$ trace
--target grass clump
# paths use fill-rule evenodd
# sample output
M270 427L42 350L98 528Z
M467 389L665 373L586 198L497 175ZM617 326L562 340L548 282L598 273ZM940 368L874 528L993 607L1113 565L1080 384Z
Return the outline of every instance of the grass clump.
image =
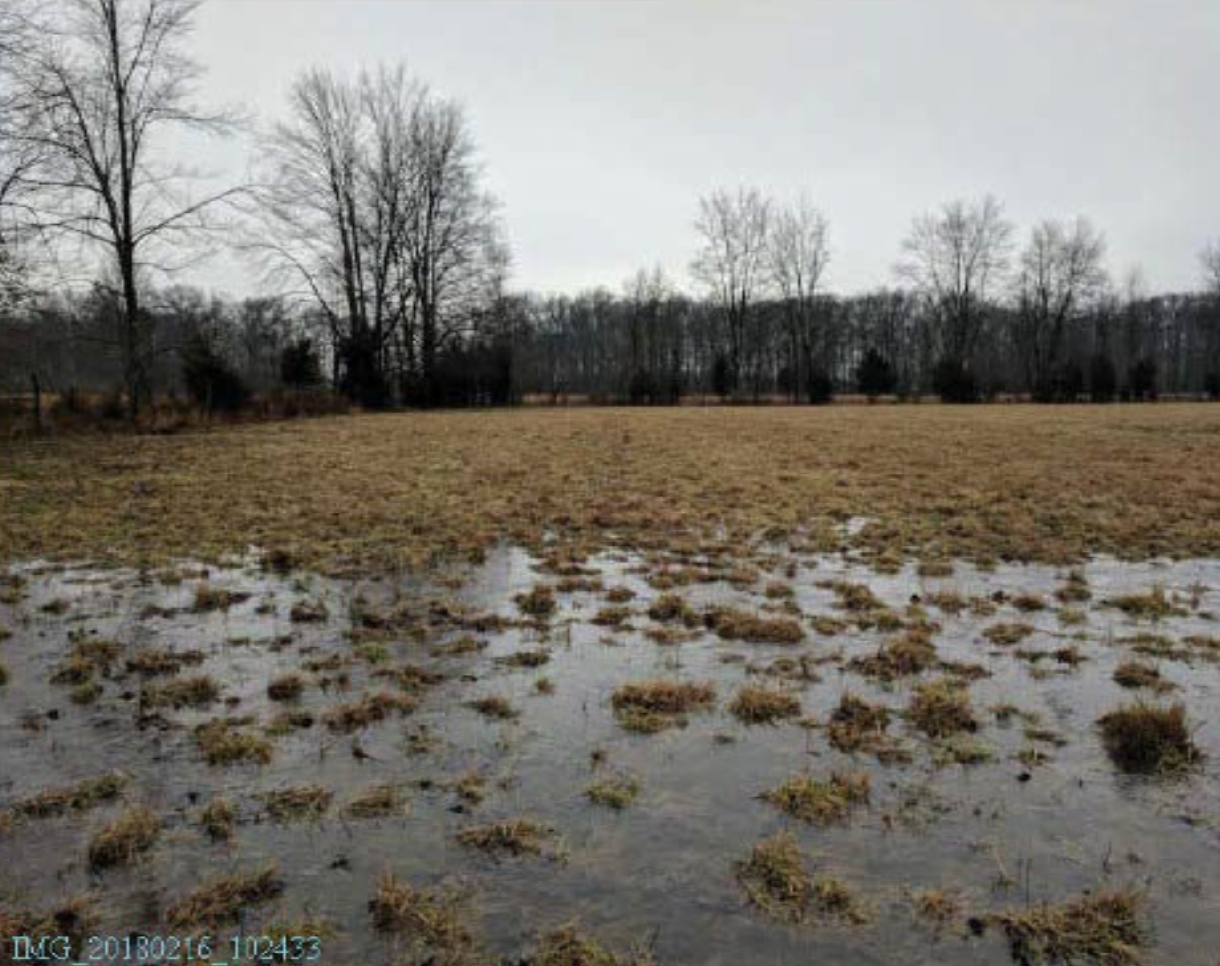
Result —
M409 696L380 691L364 696L360 701L342 704L331 709L323 716L323 720L329 729L336 732L348 734L387 720L393 715L403 716L411 713L415 707L415 701Z
M316 601L301 600L294 603L290 611L290 620L294 623L320 623L326 621L329 616L329 611L324 602L320 600Z
M569 924L546 933L540 940L536 948L519 961L518 966L659 966L657 961L650 950L644 947L635 947L625 953L616 953L581 935L575 925Z
M284 822L306 819L317 819L324 815L333 798L333 792L329 789L316 785L302 785L279 789L264 793L259 796L271 817L277 821Z
M1031 625L1024 623L1010 623L1002 622L990 626L983 631L983 636L993 644L1003 646L1012 646L1018 644L1034 633L1036 629Z
M832 590L837 599L837 605L842 609L853 612L862 612L877 611L885 609L885 605L881 599L877 597L867 585L854 583L842 580L836 580L823 585Z
M1182 616L1187 612L1169 597L1163 585L1157 584L1147 592L1115 596L1105 601L1106 605L1118 609L1133 619L1155 621L1172 616Z
M184 708L206 708L220 698L220 688L212 678L205 675L201 675L172 681L165 684L145 688L143 698L148 707L180 710Z
M725 607L716 607L704 614L704 624L724 640L742 640L751 643L798 644L804 639L804 633L798 621L784 617L773 618Z
M251 762L262 765L270 764L273 756L273 746L262 737L243 729L234 721L223 719L216 719L197 726L194 733L195 743L209 765L220 766Z
M277 866L271 865L257 871L232 873L214 878L170 906L166 913L166 921L176 929L192 929L201 926L222 924L237 921L248 908L268 901L283 893L284 885L277 875Z
M88 849L89 864L93 869L98 870L129 864L138 857L152 848L161 830L161 821L155 811L143 806L132 806L124 811L116 820L101 830L91 839Z
M715 701L715 691L711 684L655 679L621 685L612 695L612 705L616 717L626 729L652 734L670 727L685 725L687 712L709 708Z
M215 841L226 841L232 838L233 833L236 822L236 813L232 806L227 799L217 796L200 812L200 824L209 837Z
M116 799L129 780L124 775L113 773L84 780L66 788L47 790L18 802L10 809L15 815L30 818L43 818L59 816L71 811L85 811Z
M204 613L216 611L228 611L231 607L248 599L250 595L246 593L237 592L215 587L206 582L196 585L192 608L195 613Z
M887 681L902 677L920 674L932 667L937 661L937 652L927 633L921 630L910 630L884 643L876 653L867 657L854 658L849 666L860 673Z
M841 696L838 706L832 711L827 728L827 735L831 746L844 753L852 753L862 749L867 750L887 741L885 734L892 713L883 706L872 704L847 691Z
M527 616L540 620L547 620L556 612L557 604L554 588L546 585L538 585L528 592L516 595L515 601L520 611Z
M951 678L941 678L918 687L907 709L908 718L922 731L933 738L944 738L964 732L973 732L977 728L968 691L957 681Z
M1149 774L1179 771L1197 762L1202 754L1193 742L1184 703L1161 707L1137 702L1123 706L1103 716L1098 722L1106 749L1115 764L1125 772Z
M649 617L656 621L665 623L678 621L690 625L697 622L697 616L683 597L677 594L669 593L658 596L650 605L647 612Z
M457 839L460 844L495 855L542 855L547 840L555 836L554 830L527 819L511 819L482 825L469 826L458 832Z
M433 950L452 952L469 948L473 942L473 938L461 915L463 895L455 889L429 888L415 888L399 880L387 870L379 881L375 895L368 905L375 929L381 932L399 934Z
M868 774L860 771L848 772L835 772L825 781L806 775L794 776L775 788L763 793L762 798L786 814L813 824L824 825L847 819L855 805L869 802L871 788Z
M408 803L398 786L391 784L372 785L359 793L344 806L343 813L344 817L360 819L384 817L404 813Z
M290 701L298 699L304 691L304 680L299 674L290 673L277 677L269 682L266 691L268 698L274 701Z
M1113 680L1122 687L1130 689L1146 688L1158 691L1167 691L1173 689L1173 685L1163 679L1158 668L1148 663L1137 661L1124 661L1118 665L1113 673Z
M785 692L752 685L747 685L739 690L728 709L732 714L745 724L774 724L779 721L798 717L802 712L801 702L796 696Z
M625 777L610 777L596 780L586 788L586 797L595 804L603 805L616 810L622 810L634 802L640 791L639 782L633 778Z
M788 833L780 833L755 845L749 858L737 863L736 876L750 903L772 918L791 923L802 923L815 913L831 914L850 922L860 923L865 917L851 891L840 881L831 877L814 878L807 869L796 840Z
M468 706L487 718L506 721L516 719L520 714L505 697L497 695L490 695L468 702Z
M535 649L524 649L496 659L497 664L514 668L537 668L543 666L549 662L551 658L550 652L542 648Z
M1022 964L1057 966L1078 963L1090 963L1099 966L1133 966L1140 961L1140 949L1149 943L1150 935L1140 918L1144 895L1131 889L1101 891L1084 895L1059 906L1044 905L1020 911L1012 910L994 917L1006 936L1014 960Z

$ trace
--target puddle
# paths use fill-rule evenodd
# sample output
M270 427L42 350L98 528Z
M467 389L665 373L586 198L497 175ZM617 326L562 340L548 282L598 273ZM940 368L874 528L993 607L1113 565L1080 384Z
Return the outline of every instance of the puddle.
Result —
M660 644L647 637L657 562L617 554L586 561L604 588L560 593L546 628L520 626L516 595L560 580L519 549L503 549L453 587L266 574L253 564L161 574L36 565L17 567L0 612L0 659L10 678L0 692L0 808L111 771L129 776L123 797L155 808L165 826L152 852L131 867L95 872L87 861L89 838L121 812L121 802L61 817L19 819L0 840L0 906L46 910L79 893L94 893L99 933L168 932L161 920L168 905L212 876L276 861L286 891L220 934L306 917L331 923L321 961L328 964L393 962L402 950L374 930L367 904L386 869L416 886L455 881L470 890L470 925L489 955L520 955L539 932L573 920L610 947L650 936L660 963L1010 963L1002 935L933 930L914 913L910 890L949 887L975 917L1041 900L1059 902L1104 884L1146 888L1155 938L1147 963L1205 963L1220 945L1220 651L1195 650L1153 662L1199 728L1193 738L1206 757L1192 773L1173 781L1123 776L1103 752L1095 719L1133 696L1111 680L1115 666L1134 655L1122 639L1149 632L1172 643L1220 632L1220 561L1132 564L1098 560L1082 568L1093 599L1065 606L1054 600L1065 570L1004 565L986 573L958 563L952 576L879 575L842 558L761 556L773 569L749 587L718 580L673 586L695 610L725 605L781 617L798 609L806 640L796 646L725 641L701 627L689 642ZM889 729L912 754L905 764L835 751L817 726L743 726L726 710L739 686L765 681L798 695L805 716L822 723L846 690L900 713L920 676L883 684L850 668L851 659L870 656L893 632L850 627L828 637L812 627L817 616L851 622L826 581L860 582L900 615L915 595L941 628L933 637L941 661L980 665L990 674L969 684L981 743L993 760L969 766L938 763L927 739L899 717ZM817 869L845 881L868 910L868 923L785 926L749 907L733 873L756 841L789 828ZM712 683L717 707L653 736L628 732L615 719L610 698L618 685L655 676ZM843 822L818 827L788 818L758 796L796 773L825 777L844 767L868 772L872 799ZM315 723L271 735L272 763L207 766L194 739L194 726L216 717L252 717L256 733L289 709ZM202 654L177 677L209 676L220 688L220 700L203 709L153 709L141 692L174 679L124 671L128 658L154 649ZM415 710L346 734L323 724L335 706L398 687L377 672L411 665L444 677L412 692ZM556 829L563 857L493 859L456 841L464 827L519 816ZM114 640L121 649L93 704L74 703L71 684L51 683L79 640ZM299 783L332 789L334 801L320 820L274 822L259 795ZM403 816L344 818L342 806L368 785L400 784L412 803ZM1103 605L1108 598L1160 586L1182 611L1150 624ZM622 812L592 804L584 792L598 774L633 777L640 796ZM198 812L216 795L234 804L239 822L230 844L212 842L199 826ZM594 623L611 587L633 591L626 627ZM760 672L776 659L803 656L821 680L780 680ZM1031 743L1021 719L997 720L988 708L1013 704L1064 743ZM929 602L950 588L965 599L990 600L994 613L946 613ZM307 679L303 695L288 704L268 698L269 681L295 672ZM981 632L1001 621L1033 628L1019 645L992 645ZM518 717L498 722L468 706L488 695L505 698ZM473 772L485 778L485 801L465 804L452 785ZM234 596L228 609L194 610L202 584ZM550 654L540 668L512 667L501 660L526 648ZM1011 602L1021 594L1043 597L1046 609L1021 612ZM1073 645L1081 664L1032 657ZM1033 767L1015 757L1033 746L1050 759ZM1064 606L1080 611L1079 624L1060 620ZM791 587L792 596L766 591L769 581ZM464 637L485 646L444 649Z

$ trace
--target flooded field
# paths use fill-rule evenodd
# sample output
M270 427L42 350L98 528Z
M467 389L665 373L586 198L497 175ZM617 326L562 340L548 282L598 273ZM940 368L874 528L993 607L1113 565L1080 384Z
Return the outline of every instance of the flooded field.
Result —
M426 581L322 579L271 555L208 567L188 563L149 571L29 564L11 566L0 593L0 932L320 935L323 964L452 963L622 964L1136 962L1216 966L1220 939L1220 561L1124 563L1098 558L1084 566L912 564L881 574L852 558L760 546L748 554L541 556L502 546L478 566ZM1131 737L1141 711L1177 708L1148 741ZM1137 720L1106 718L1126 705Z

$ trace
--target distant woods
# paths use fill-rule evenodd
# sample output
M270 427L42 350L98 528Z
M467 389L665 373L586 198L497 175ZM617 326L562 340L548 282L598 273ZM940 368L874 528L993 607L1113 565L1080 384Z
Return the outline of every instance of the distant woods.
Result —
M510 253L498 204L487 190L470 125L460 106L398 67L381 67L346 76L309 68L294 81L278 121L261 125L196 103L199 68L187 44L198 0L0 0L0 394L99 394L113 413L135 417L155 399L176 395L207 411L240 410L271 393L337 393L365 407L504 405L524 400L673 404L689 398L822 404L842 393L971 402L1012 394L1043 401L1151 400L1165 394L1220 397L1220 245L1203 251L1197 292L1148 294L1135 276L1116 282L1106 270L1104 237L1087 219L1047 220L1019 232L994 198L954 201L915 219L898 253L892 287L844 297L829 288L833 226L809 197L783 202L752 188L714 191L691 205L697 253L685 289L658 269L641 270L617 287L559 296L513 291L509 284ZM245 137L255 147L252 183L212 189L175 156L189 136ZM239 301L207 295L183 282L196 256L224 245L260 269L268 295Z

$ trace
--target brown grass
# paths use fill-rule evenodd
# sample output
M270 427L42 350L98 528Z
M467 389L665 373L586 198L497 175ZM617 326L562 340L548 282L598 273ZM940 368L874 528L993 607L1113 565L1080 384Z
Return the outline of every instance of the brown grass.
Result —
M910 630L885 642L874 655L853 658L849 665L854 670L865 675L888 681L901 677L920 674L934 666L937 659L937 652L928 634L921 630Z
M284 884L278 877L276 867L272 865L257 871L223 875L212 879L171 905L166 913L166 920L173 927L179 929L191 929L207 925L218 925L237 921L246 909L267 902L283 892Z
M262 765L269 764L273 757L273 747L268 741L230 721L223 719L215 719L196 727L194 735L196 744L209 765L218 766L250 762Z
M259 797L272 818L281 822L305 819L319 819L324 815L333 798L333 792L329 789L316 785L303 785L278 789L263 793Z
M540 548L548 531L565 543L659 546L679 538L741 540L771 528L778 535L808 526L808 542L825 549L844 542L872 556L1034 560L1057 563L1099 552L1125 557L1214 556L1220 553L1220 479L1208 469L1220 463L1216 409L1203 403L1133 408L1081 406L905 407L601 409L389 414L242 426L171 436L88 436L14 442L0 470L0 555L123 560L212 559L256 546L292 546L302 566L331 571L422 566L439 554L478 555L506 538ZM862 514L878 522L845 539L835 523ZM266 505L293 506L294 513L266 514ZM309 473L286 473L285 466L309 466ZM301 519L312 521L308 538L301 537ZM367 466L392 467L392 472L368 474Z
M1097 966L1133 966L1141 961L1140 950L1151 942L1149 932L1141 920L1144 895L1133 890L1107 890L1084 895L1059 906L1042 906L1021 910L1012 910L994 917L1007 937L1014 961L1021 963L1054 965L1089 962Z
M1163 707L1137 703L1122 706L1099 719L1104 744L1114 762L1124 771L1136 773L1162 773L1182 770L1199 760L1201 753L1193 742L1184 703Z
M843 820L848 817L855 806L869 802L871 788L868 774L860 771L850 772L835 772L825 781L806 775L793 776L775 788L763 793L762 798L786 814L807 822L823 825Z
M461 915L464 895L456 889L434 888L415 888L399 880L387 870L379 881L376 893L368 905L375 928L380 931L398 934L421 944L429 949L451 952L471 947L473 938Z
M787 692L751 685L740 688L727 710L745 724L773 724L779 721L799 717L802 709L800 700L794 695Z
M724 607L710 609L704 616L704 623L720 637L727 640L740 640L753 643L798 644L804 639L804 631L795 619L783 617L769 617Z
M493 854L526 855L542 855L546 841L556 836L554 830L527 819L513 819L483 825L469 826L458 832L457 839L460 844Z
M236 822L236 814L231 804L222 797L216 797L200 812L200 824L211 839L218 841L226 841L232 838L233 833Z
M815 877L809 872L796 840L789 833L780 833L755 845L748 859L738 862L736 866L737 879L752 904L771 917L785 922L800 923L817 913L833 915L851 923L864 922L864 913L851 891L840 881L832 877Z
M383 817L402 814L407 810L408 802L400 789L394 784L381 784L368 787L352 798L343 808L344 817L360 819Z
M630 730L651 733L685 723L685 715L690 711L707 709L713 705L716 695L714 688L709 684L658 679L652 679L623 685L616 689L612 697L612 704L616 717L622 725Z
M103 869L128 864L153 847L161 829L161 820L153 810L142 806L132 806L127 809L115 820L93 836L89 843L88 854L90 866L95 869Z
M399 695L384 691L379 691L365 696L358 701L339 705L331 709L323 716L323 720L330 730L342 733L350 733L387 720L393 715L408 715L415 709L415 702L409 695Z
M908 717L921 731L934 738L948 737L963 732L973 731L977 728L968 691L955 679L943 678L917 687L908 709Z
M547 933L541 937L535 949L516 962L518 966L660 966L650 949L642 946L636 946L623 953L617 953L602 946L581 934L574 924L568 924Z

